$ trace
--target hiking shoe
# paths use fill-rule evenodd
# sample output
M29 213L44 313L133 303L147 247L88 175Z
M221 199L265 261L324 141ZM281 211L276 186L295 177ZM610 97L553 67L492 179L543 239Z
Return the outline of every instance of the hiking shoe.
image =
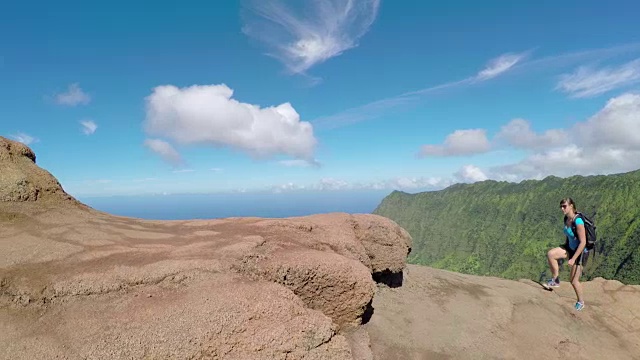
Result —
M556 288L560 286L559 281L558 283L555 279L551 279L544 285L548 288Z
M581 311L584 307L584 303L578 302L576 302L575 306L574 306L577 311Z

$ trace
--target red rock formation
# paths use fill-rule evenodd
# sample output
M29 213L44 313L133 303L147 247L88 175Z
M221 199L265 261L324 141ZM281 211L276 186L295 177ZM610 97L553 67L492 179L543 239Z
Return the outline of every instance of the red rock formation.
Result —
M24 144L0 137L0 201L40 201L53 199L67 201L71 201L72 197L67 194L63 189L61 185L50 173L36 165L36 157L34 152Z
M185 221L151 221L115 216L90 209L66 194L55 178L35 165L35 154L24 145L0 138L0 259L0 346L8 359L53 358L183 358L268 359L351 359L355 355L369 358L367 336L350 337L360 325L375 293L374 273L401 273L411 244L411 237L394 222L376 215L338 213L285 219L240 218Z

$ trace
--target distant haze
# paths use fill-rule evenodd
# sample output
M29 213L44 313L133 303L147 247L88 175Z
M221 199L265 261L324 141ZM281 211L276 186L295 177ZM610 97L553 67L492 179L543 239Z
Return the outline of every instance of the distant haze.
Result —
M184 194L141 196L123 196L79 198L79 200L96 209L113 214L148 219L171 220L199 219L247 216L266 217L285 217L302 216L311 214L335 212L358 213L371 213L390 191L350 191L306 192L270 193L230 193L208 194Z

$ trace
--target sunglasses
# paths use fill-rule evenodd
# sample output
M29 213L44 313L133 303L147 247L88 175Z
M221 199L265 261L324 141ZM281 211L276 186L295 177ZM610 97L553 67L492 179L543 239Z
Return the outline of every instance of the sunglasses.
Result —
M568 205L564 204L560 206L560 208L564 208L563 209L567 207L567 206Z

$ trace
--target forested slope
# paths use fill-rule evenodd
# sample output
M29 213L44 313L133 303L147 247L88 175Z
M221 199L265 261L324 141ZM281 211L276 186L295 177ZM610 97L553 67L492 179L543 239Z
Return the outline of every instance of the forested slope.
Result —
M559 207L560 200L565 197L573 197L579 209L596 221L599 239L596 255L591 257L585 271L586 279L600 276L630 284L640 284L640 232L638 216L640 212L640 170L621 174L560 178L551 176L541 180L529 180L518 183L500 182L489 180L472 184L457 184L439 191L411 194L395 191L385 197L374 213L390 218L406 229L413 236L413 246L408 262L471 274L498 276L511 279L526 278L537 280L547 267L545 251L564 242L562 231L562 213ZM561 274L568 274L565 267Z

